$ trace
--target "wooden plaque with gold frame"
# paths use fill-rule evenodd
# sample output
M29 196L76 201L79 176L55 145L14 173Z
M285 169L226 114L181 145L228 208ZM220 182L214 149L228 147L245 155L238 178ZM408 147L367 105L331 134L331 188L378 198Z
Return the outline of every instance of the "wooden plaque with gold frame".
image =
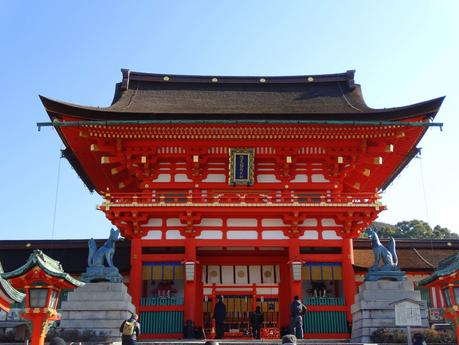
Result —
M252 185L254 182L254 149L230 149L229 172L229 185Z

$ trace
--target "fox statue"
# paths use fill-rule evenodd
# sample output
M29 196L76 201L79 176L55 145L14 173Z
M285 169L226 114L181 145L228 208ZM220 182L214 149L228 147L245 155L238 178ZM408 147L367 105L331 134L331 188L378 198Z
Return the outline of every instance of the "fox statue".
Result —
M371 271L379 271L379 263L381 259L383 261L383 265L380 270L383 271L390 271L399 270L398 265L398 258L396 252L395 240L391 236L387 248L382 245L376 232L371 228L369 228L365 231L371 240L372 244L372 249L374 253L374 263L370 270Z
M91 238L88 243L89 248L88 263L88 267L99 266L104 266L104 259L105 259L109 267L114 267L113 262L113 258L115 251L115 242L119 239L120 231L112 228L110 231L110 235L106 242L105 242L103 246L97 249L97 245L95 239Z

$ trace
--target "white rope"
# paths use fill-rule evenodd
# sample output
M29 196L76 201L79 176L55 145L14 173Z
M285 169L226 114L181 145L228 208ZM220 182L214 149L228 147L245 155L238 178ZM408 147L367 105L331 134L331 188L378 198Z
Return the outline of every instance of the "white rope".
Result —
M430 226L430 220L428 208L427 194L426 193L424 181L424 177L422 163L422 159L420 156L419 162L420 168L420 172L421 182L423 194L425 211L426 216L427 220L427 222Z
M58 196L60 180L61 161L63 157L62 158L62 153L61 156L59 158L59 162L58 166L57 177L55 193L54 208L53 213L52 224L52 228L51 239L54 240L55 228L56 217L57 211Z

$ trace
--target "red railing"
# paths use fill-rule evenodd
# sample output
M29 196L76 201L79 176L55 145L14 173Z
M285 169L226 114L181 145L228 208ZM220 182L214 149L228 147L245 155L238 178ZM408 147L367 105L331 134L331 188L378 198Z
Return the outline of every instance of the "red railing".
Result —
M209 205L216 204L230 204L234 207L234 204L246 205L255 204L277 205L288 204L318 204L316 206L334 204L349 204L356 205L360 204L364 205L377 203L380 198L378 194L374 193L359 193L335 194L303 191L283 190L276 190L268 191L264 190L236 191L198 190L154 190L147 193L118 193L106 195L106 202L112 205L141 204L146 206L160 204L164 205L171 204L205 204Z

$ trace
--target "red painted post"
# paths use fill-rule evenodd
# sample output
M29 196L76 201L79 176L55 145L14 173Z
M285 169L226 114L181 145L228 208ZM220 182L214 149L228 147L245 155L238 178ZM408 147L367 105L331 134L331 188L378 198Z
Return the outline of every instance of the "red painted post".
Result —
M196 275L196 241L194 237L188 237L185 241L185 262L191 262L195 263L195 271L193 280L187 280L185 274L184 299L184 321L191 320L195 322L196 303L197 299L196 292ZM200 301L203 299L201 297Z
M280 273L279 296L279 327L288 327L290 320L289 306L291 301L290 296L291 295L290 290L291 275L289 268L289 264L286 262L280 265Z
M350 308L354 301L355 296L356 292L356 288L355 273L352 266L354 261L353 246L353 242L352 238L343 238L343 247L342 274L344 282L344 291L345 301L347 309L347 320L352 320L352 316Z
M129 292L132 299L132 303L136 306L136 310L139 311L141 299L142 291L142 250L141 239L137 238L133 238L131 241L131 268L130 273Z

